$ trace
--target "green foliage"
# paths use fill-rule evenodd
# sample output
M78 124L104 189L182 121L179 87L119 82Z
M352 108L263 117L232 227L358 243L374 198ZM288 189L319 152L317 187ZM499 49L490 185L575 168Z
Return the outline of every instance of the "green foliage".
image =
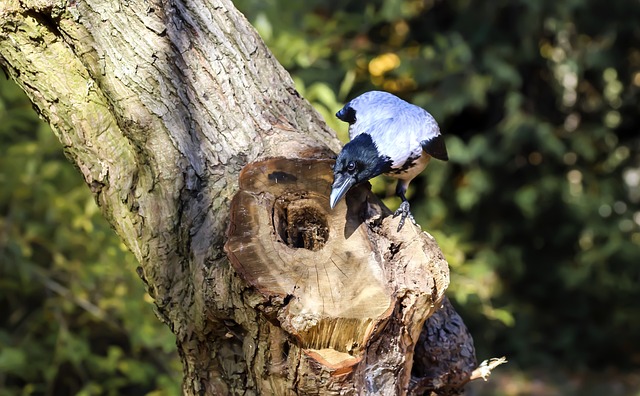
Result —
M372 88L390 91L429 110L439 121L446 136L451 160L445 165L434 160L422 177L413 182L409 192L414 214L419 223L436 237L452 267L452 283L449 291L474 334L480 357L507 354L511 361L525 366L553 362L575 366L627 366L640 364L640 319L636 307L640 297L640 159L639 155L640 43L640 4L627 2L526 0L489 2L400 0L376 1L310 2L239 0L235 3L257 27L278 59L290 70L302 94L315 104L344 142L347 128L332 116L346 100ZM388 180L373 180L374 189L393 207L399 205ZM312 85L320 95L310 93Z
M408 193L418 222L436 237L452 267L450 293L474 335L480 358L506 354L511 362L526 367L551 363L567 367L594 366L628 367L640 363L640 316L636 315L640 292L640 171L639 167L640 5L636 2L522 0L489 2L404 0L346 1L236 0L238 5L294 77L299 91L316 106L344 142L347 128L332 116L345 101L369 89L384 89L426 108L439 120L452 158L445 164L433 160L424 176L414 181ZM178 394L179 375L171 334L154 318L134 269L136 264L104 223L80 178L63 157L53 135L39 123L22 94L5 81L0 82L0 394ZM399 205L389 181L379 178L372 185L391 207Z
M135 274L136 262L104 220L78 173L64 157L60 146L51 130L38 119L24 93L4 79L0 84L0 374L0 395L21 394L73 394L84 395L107 394L142 394L155 391L159 394L179 394L180 367L175 351L175 337L155 317L142 283Z

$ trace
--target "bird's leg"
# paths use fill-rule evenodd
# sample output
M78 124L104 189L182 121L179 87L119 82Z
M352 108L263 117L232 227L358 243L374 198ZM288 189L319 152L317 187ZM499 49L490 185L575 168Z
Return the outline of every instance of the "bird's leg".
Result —
M410 205L405 195L407 188L408 183L405 184L404 180L399 180L396 187L396 195L400 197L402 201L398 209L394 212L393 217L394 218L401 215L397 230L398 233L402 228L404 224L407 217L415 224L416 224L415 220L413 216L410 211Z

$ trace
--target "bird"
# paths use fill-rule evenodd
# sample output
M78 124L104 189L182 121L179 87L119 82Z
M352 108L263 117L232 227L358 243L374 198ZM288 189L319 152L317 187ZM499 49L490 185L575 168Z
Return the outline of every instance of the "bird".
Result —
M349 101L336 114L337 118L349 124L349 140L338 154L333 170L334 176L329 199L331 209L335 208L338 203L353 186L366 181L381 174L398 179L395 192L402 201L399 207L394 213L393 217L401 216L397 230L401 230L408 216L416 224L410 209L410 205L405 195L410 182L424 170L432 157L444 161L448 161L448 155L444 140L437 122L429 112L390 93L381 91L369 91Z

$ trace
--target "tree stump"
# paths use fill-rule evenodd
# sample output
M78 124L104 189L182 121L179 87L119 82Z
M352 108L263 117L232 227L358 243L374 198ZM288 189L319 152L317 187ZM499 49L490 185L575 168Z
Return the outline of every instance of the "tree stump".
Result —
M390 212L370 191L368 183L354 187L333 211L329 206L333 160L275 158L248 164L240 174L240 189L233 199L230 212L231 217L225 249L235 270L254 288L262 300L254 305L270 323L284 331L287 338L302 350L301 358L322 381L353 382L358 393L394 395L406 393L409 387L414 349L425 321L440 305L448 283L448 265L433 238L410 223L397 233L398 219L393 219ZM299 381L309 381L310 387L319 380L308 374Z

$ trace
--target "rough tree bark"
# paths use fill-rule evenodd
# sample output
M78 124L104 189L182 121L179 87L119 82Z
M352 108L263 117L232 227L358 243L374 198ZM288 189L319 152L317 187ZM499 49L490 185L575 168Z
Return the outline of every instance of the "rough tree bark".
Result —
M328 213L323 191L305 190L290 177L305 180L309 174L302 167L324 167L315 175L327 185L328 161L341 145L319 116L297 93L288 74L273 57L251 26L228 0L193 1L3 0L0 4L0 66L21 85L64 146L65 153L80 171L103 213L139 261L138 272L155 301L158 317L173 330L184 368L184 394L422 394L455 394L469 377L475 357L470 336L442 294L448 283L448 269L433 239L410 224L399 236L390 232L388 212L366 189L358 188L338 214ZM272 257L275 249L300 258L294 279L318 276L322 255L336 266L335 276L344 278L339 289L332 282L334 274L300 289L288 270L258 263L255 256ZM351 273L351 260L337 265L315 239L339 249L354 249L368 264ZM271 232L258 227L260 207L277 211ZM269 180L295 186L297 190L266 191ZM230 220L229 207L236 192L237 212ZM247 257L247 247L255 248L254 240L242 236L255 236L260 248ZM243 174L249 175L240 194L240 172L249 163ZM296 227L314 232L297 234Z

